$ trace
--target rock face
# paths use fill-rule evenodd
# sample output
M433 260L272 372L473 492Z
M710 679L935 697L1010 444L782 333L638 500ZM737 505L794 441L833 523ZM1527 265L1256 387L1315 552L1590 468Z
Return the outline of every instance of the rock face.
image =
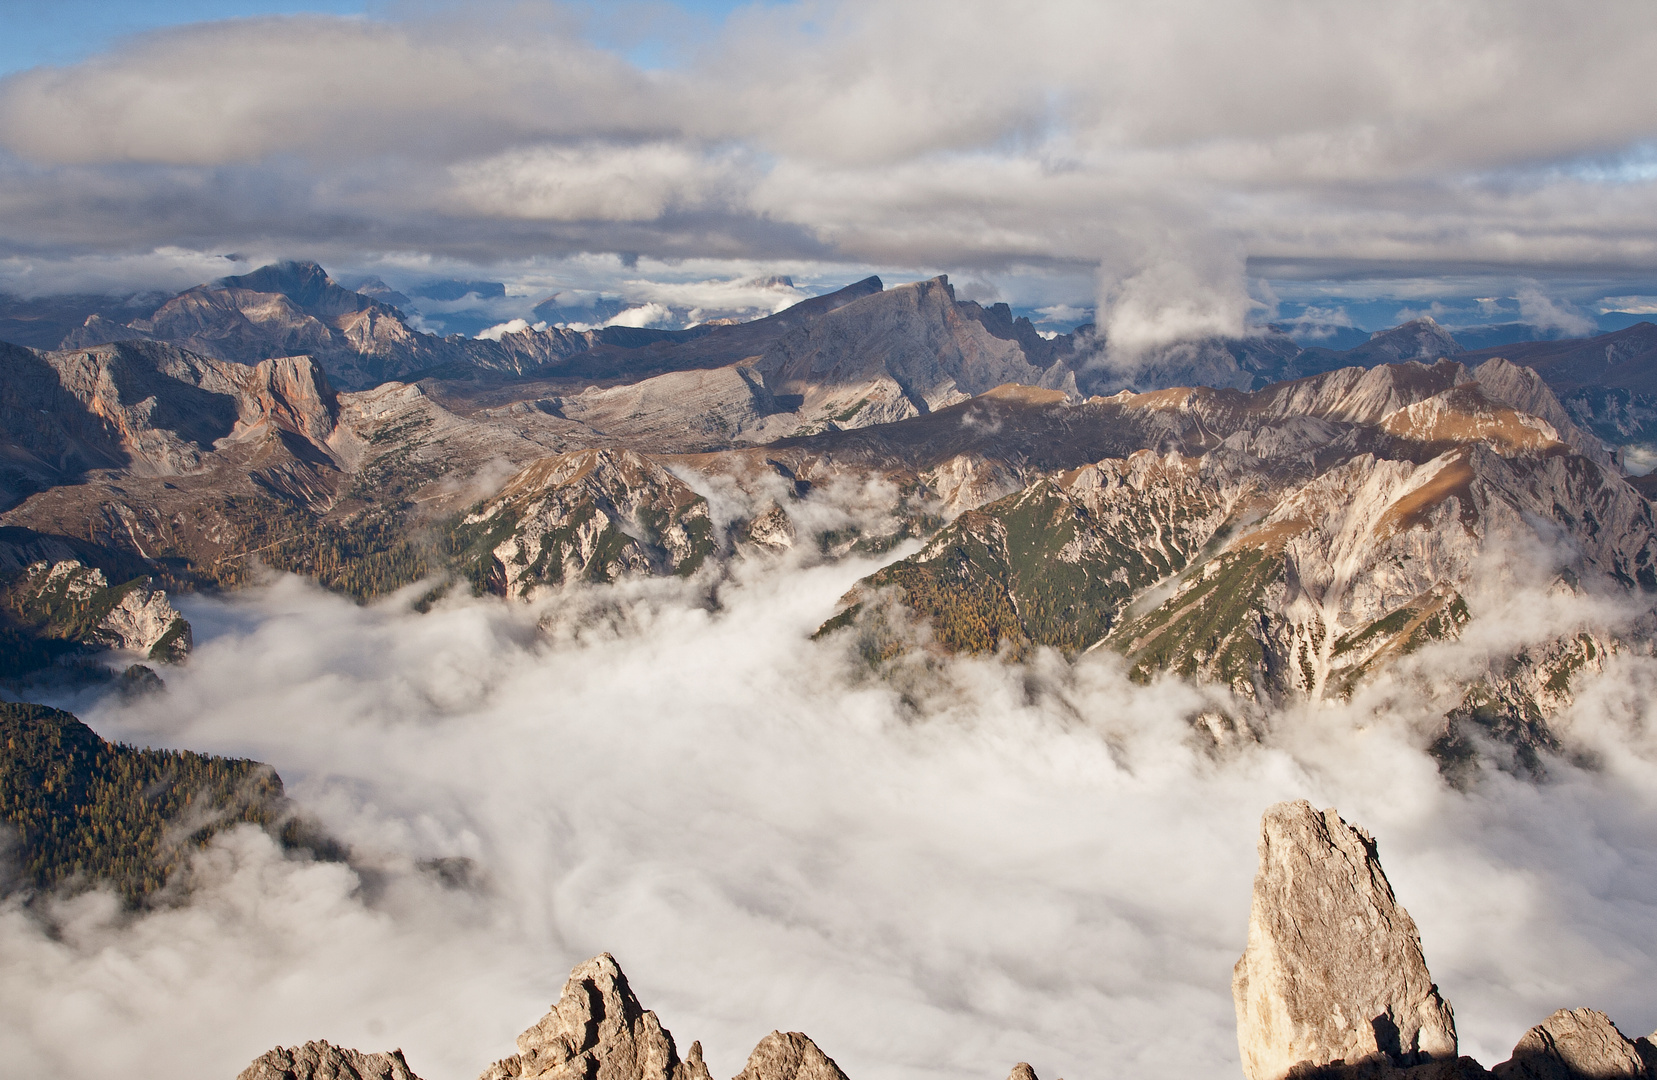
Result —
M137 578L113 586L100 568L87 566L73 558L31 563L7 583L0 598L0 606L14 622L38 635L52 640L123 649L140 653L148 659L175 662L187 656L192 644L192 630L152 578Z
M1650 503L1626 482L1591 436L1576 426L1534 374L1497 360L1470 372L1456 361L1345 369L1256 391L1173 390L1101 399L1062 409L1067 439L1096 426L1139 446L1080 467L1050 468L1022 490L960 514L918 553L876 572L850 593L836 626L859 617L850 610L888 587L913 613L930 621L934 646L957 653L1049 646L1074 655L1101 644L1126 655L1136 678L1148 680L1165 671L1223 685L1250 708L1292 697L1340 698L1429 642L1456 637L1482 611L1469 600L1505 562L1493 553L1560 541L1559 589L1657 592L1657 522ZM1526 657L1503 655L1454 683L1479 689L1463 703L1446 683L1445 714L1459 708L1492 734L1538 722L1567 700L1573 673L1599 664L1616 630L1586 625L1568 641L1526 641ZM965 406L954 427L965 428L988 396ZM1014 442L1011 417L1001 438Z
M574 580L611 581L621 577L654 573L692 574L718 546L706 500L670 472L643 456L628 450L590 450L545 458L523 469L494 497L465 517L459 534L473 551L467 569L476 584L505 596L530 597L539 587Z
M848 1080L835 1062L825 1054L803 1033L774 1031L763 1039L752 1052L744 1068L734 1080Z
M1493 1074L1500 1080L1641 1080L1652 1075L1651 1063L1646 1058L1639 1043L1624 1036L1606 1014L1592 1009L1558 1010L1525 1034L1516 1045L1510 1060L1494 1067Z
M1369 835L1345 823L1333 809L1320 813L1304 800L1273 805L1263 816L1247 950L1234 969L1233 985L1241 1055L1247 1080L1282 1080L1297 1064L1358 1063L1372 1060L1400 1066L1456 1057L1457 1039L1452 1011L1431 980L1413 921L1394 897Z
M671 1034L662 1027L654 1012L642 1009L619 966L609 954L603 954L575 967L556 1006L539 1022L517 1037L519 1053L493 1064L481 1074L481 1080L708 1080L708 1072L701 1058L700 1044L694 1044L684 1062L679 1059Z
M385 1053L367 1053L334 1046L325 1041L312 1041L300 1047L288 1049L277 1047L260 1056L238 1075L237 1080L420 1080L407 1065L400 1049Z
M754 368L777 402L786 402L805 422L856 428L922 415L1009 382L1075 389L1070 370L1026 319L1014 319L1004 304L985 309L973 302L958 302L946 278L940 277L861 298L782 337L768 348Z

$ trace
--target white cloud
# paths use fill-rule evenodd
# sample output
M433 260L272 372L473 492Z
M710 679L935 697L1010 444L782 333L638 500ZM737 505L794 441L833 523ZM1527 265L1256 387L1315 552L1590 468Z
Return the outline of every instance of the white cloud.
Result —
M1423 703L1437 653L1344 706L1292 709L1266 745L1212 757L1191 736L1184 718L1205 705L1204 693L1177 683L1134 686L1111 656L1019 666L960 660L898 687L871 679L854 654L807 636L868 563L804 567L750 564L709 605L697 582L636 582L533 608L456 597L421 617L392 602L362 608L289 579L227 599L190 601L200 649L159 698L82 710L106 737L252 756L275 764L300 804L353 846L374 874L281 859L257 833L231 835L197 865L199 891L191 907L124 920L87 898L55 913L55 937L14 909L0 914L0 1040L19 1075L231 1075L268 1046L321 1037L365 1048L403 1047L422 1076L471 1077L545 1011L573 961L609 949L681 1042L702 1038L715 1075L734 1075L748 1049L772 1027L807 1031L857 1080L990 1075L1026 1059L1044 1075L1183 1077L1236 1071L1229 970L1244 944L1258 813L1275 799L1306 796L1373 830L1395 887L1421 928L1432 972L1456 1008L1465 1051L1494 1063L1529 1025L1559 1006L1594 1004L1635 1032L1657 1024L1651 895L1657 888L1657 664L1630 656L1590 687L1562 727L1603 762L1598 772L1560 764L1547 785L1492 774L1465 795L1444 786L1420 747L1435 716ZM421 859L470 857L481 885L457 892L417 868ZM1557 602L1526 608L1529 620L1574 617ZM1492 611L1488 631L1501 637L1514 621ZM799 513L844 515L812 497Z
M1597 332L1597 324L1570 306L1547 296L1538 282L1532 281L1519 290L1516 298L1519 305L1521 321L1542 329L1557 329L1574 336L1588 336Z
M588 146L514 150L486 160L468 162L451 168L456 186L451 196L477 212L498 217L563 221L625 221L657 219L667 212L701 209L711 203L738 202L748 181L740 164L730 155L707 155L686 147L660 143L642 146Z
M1657 314L1657 296L1617 296L1613 297L1605 297L1597 307L1603 313L1620 312L1634 314Z
M1657 10L1635 3L1600 5L1588 16L1547 0L1395 3L1378 12L1275 0L1005 4L964 0L943 16L930 0L745 8L679 67L646 72L582 39L578 13L553 5L414 6L382 18L237 20L152 32L78 65L25 71L0 82L0 219L12 250L42 258L186 247L199 250L265 248L351 261L408 256L483 262L594 251L758 261L794 260L980 273L1043 265L1070 275L1105 262L1112 283L1207 282L1200 291L1147 308L1126 288L1133 325L1154 337L1179 326L1235 325L1235 286L1212 293L1211 249L1314 271L1321 264L1442 269L1480 265L1533 276L1564 265L1657 267L1657 184L1621 169L1612 181L1560 162L1636 160L1657 133L1642 99L1627 92L1657 60ZM1180 242L1146 252L1144 238L1166 233ZM1069 289L1040 303L1082 299Z
M606 322L607 326L637 327L641 328L664 325L673 320L673 313L666 306L656 303L648 303L624 310Z
M490 326L477 334L475 339L482 340L500 341L505 334L516 334L530 329L530 325L525 319L515 318L510 320Z

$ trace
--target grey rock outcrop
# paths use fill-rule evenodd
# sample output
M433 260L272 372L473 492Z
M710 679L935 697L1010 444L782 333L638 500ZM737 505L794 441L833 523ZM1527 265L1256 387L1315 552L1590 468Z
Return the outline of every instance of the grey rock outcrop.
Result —
M671 1034L662 1027L654 1012L642 1009L619 966L609 954L602 954L575 967L558 1002L543 1019L517 1037L519 1053L494 1063L480 1075L483 1080L710 1080L698 1043L693 1045L685 1060L680 1061Z
M409 1067L400 1049L384 1053L370 1053L334 1046L325 1041L312 1041L294 1049L277 1047L260 1056L238 1075L238 1080L421 1080Z
M1624 1036L1606 1014L1592 1009L1557 1010L1542 1023L1530 1029L1515 1046L1511 1060L1494 1066L1492 1073L1499 1080L1641 1080L1653 1075L1649 1055L1650 1042L1644 1047Z
M773 1031L756 1046L743 1069L734 1080L848 1080L837 1064L820 1050L813 1041L802 1033Z
M1333 809L1320 812L1303 800L1275 804L1263 816L1247 950L1234 969L1233 988L1244 1073L1251 1080L1282 1080L1299 1064L1376 1062L1400 1066L1456 1057L1457 1041L1452 1010L1431 980L1413 921L1396 900L1380 864L1372 837L1344 822Z

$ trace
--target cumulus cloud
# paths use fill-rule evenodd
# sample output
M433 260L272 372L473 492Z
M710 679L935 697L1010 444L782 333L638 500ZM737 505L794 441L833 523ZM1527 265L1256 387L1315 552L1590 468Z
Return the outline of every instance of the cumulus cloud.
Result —
M1105 260L1127 306L1122 331L1163 335L1171 325L1235 325L1236 289L1216 286L1202 248L1214 246L1295 275L1367 267L1503 267L1526 274L1569 265L1648 269L1657 264L1657 184L1647 172L1563 167L1560 162L1617 160L1657 135L1644 100L1628 91L1657 58L1657 13L1636 1L1597 6L1590 16L1549 0L1443 6L1410 0L1373 12L1260 0L1239 4L1054 1L1012 10L990 0L964 0L944 13L928 0L743 8L675 65L648 72L589 40L572 10L555 5L412 6L383 17L237 20L149 32L77 65L20 72L0 82L0 215L10 253L60 258L158 249L336 251L490 260L592 251L735 259L805 259L974 273L1037 266L1080 272ZM1162 230L1195 238L1189 245L1144 258L1134 238ZM1132 297L1154 285L1188 293L1148 307Z
M478 340L500 341L505 334L516 334L530 329L530 324L522 318L515 318L486 328L475 335Z
M1206 250L1188 242L1169 241L1148 251L1144 259L1117 270L1108 259L1101 272L1100 321L1109 350L1109 363L1119 369L1130 370L1149 352L1161 346L1211 336L1240 337L1249 332L1248 317L1255 304L1248 292L1242 253L1218 243Z
M156 699L78 703L104 736L256 757L277 766L297 802L355 849L357 869L285 859L256 831L228 835L196 862L192 905L125 920L97 895L57 906L46 929L16 908L0 912L0 1042L20 1075L230 1075L268 1046L319 1037L367 1048L398 1046L433 1080L471 1077L546 1009L574 961L610 949L677 1037L702 1039L715 1075L734 1075L751 1045L773 1027L807 1031L858 1080L989 1075L1028 1059L1044 1074L1182 1077L1236 1071L1229 970L1244 944L1258 813L1276 799L1306 796L1372 829L1472 1054L1498 1061L1527 1026L1561 1005L1595 1004L1638 1032L1657 1024L1650 974L1657 919L1644 899L1657 887L1656 663L1625 656L1561 723L1603 763L1597 772L1559 763L1545 785L1492 772L1467 793L1445 787L1421 746L1433 716L1413 674L1375 687L1344 707L1298 707L1277 718L1268 743L1215 754L1193 736L1186 718L1210 705L1208 693L1178 682L1132 685L1115 658L953 661L898 687L872 677L843 642L808 639L844 589L874 565L759 560L708 596L700 583L641 581L523 606L455 596L421 617L396 600L362 608L289 578L229 598L188 601L200 648ZM469 886L420 869L439 858L470 859ZM825 523L857 509L812 498L790 508ZM1581 606L1561 598L1531 614L1569 623ZM1511 631L1493 607L1490 634Z
M1588 336L1597 332L1597 324L1590 318L1575 310L1569 305L1549 297L1543 290L1538 282L1530 281L1517 294L1521 320L1540 329L1549 330L1557 329L1571 336Z

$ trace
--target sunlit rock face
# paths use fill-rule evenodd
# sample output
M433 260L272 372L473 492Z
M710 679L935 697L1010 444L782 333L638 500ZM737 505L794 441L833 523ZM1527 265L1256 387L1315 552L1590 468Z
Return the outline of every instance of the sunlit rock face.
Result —
M1605 1013L1590 1008L1560 1009L1525 1034L1515 1046L1512 1058L1491 1070L1498 1080L1638 1080L1652 1075L1657 1056L1649 1040L1628 1040Z
M642 1009L619 966L609 954L603 954L575 967L557 1004L535 1025L517 1037L518 1053L491 1065L481 1074L481 1080L709 1080L698 1043L681 1062L671 1034L662 1027L654 1012Z
M1474 372L1453 361L1345 369L1253 392L1180 389L1094 400L1066 410L1075 427L1097 423L1154 445L1038 477L1027 487L957 514L922 550L860 581L826 631L858 622L876 596L892 596L928 627L925 645L946 652L1026 654L1043 645L1074 656L1100 646L1124 654L1136 679L1151 681L1166 672L1225 687L1242 709L1258 712L1297 698L1342 700L1433 642L1457 639L1491 608L1491 581L1567 594L1634 598L1657 590L1657 523L1650 503L1625 481L1593 437L1575 425L1535 374L1494 359ZM1530 758L1553 743L1544 721L1570 700L1571 679L1621 647L1619 626L1603 622L1547 630L1443 682L1444 760L1460 760L1473 736L1493 735ZM881 642L880 656L908 646Z
M383 1053L370 1053L334 1046L325 1041L315 1041L290 1049L277 1047L257 1058L238 1076L237 1080L421 1080L409 1068L400 1050Z
M1275 804L1263 816L1247 948L1234 970L1233 991L1237 1013L1239 1048L1247 1080L1282 1080L1299 1064L1358 1063L1372 1060L1401 1066L1456 1057L1457 1039L1452 1009L1439 994L1427 968L1414 922L1395 897L1380 864L1372 837L1342 820L1333 809L1319 812L1304 800Z
M542 459L516 474L498 494L465 518L459 535L471 551L468 568L477 583L505 596L530 596L539 588L575 580L612 581L622 577L660 573L689 575L718 547L706 500L665 468L629 450L589 450Z
M811 1039L801 1033L773 1031L760 1042L751 1054L745 1067L734 1080L848 1080L835 1062L821 1051Z

